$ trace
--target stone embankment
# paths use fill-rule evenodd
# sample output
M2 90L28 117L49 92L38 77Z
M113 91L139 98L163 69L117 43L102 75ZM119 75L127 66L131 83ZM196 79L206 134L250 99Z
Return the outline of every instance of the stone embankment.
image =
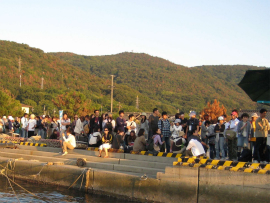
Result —
M132 200L160 202L265 202L269 202L270 176L266 174L259 174L239 172L224 170L215 170L206 168L183 166L173 166L173 163L179 160L176 158L139 155L135 154L113 153L109 153L109 158L106 159L97 157L98 152L92 151L75 149L71 151L65 157L59 154L61 148L41 147L18 145L18 149L0 148L0 161L1 167L11 177L34 181L74 188L83 190L90 192L115 196ZM77 167L78 163L84 165L83 167Z

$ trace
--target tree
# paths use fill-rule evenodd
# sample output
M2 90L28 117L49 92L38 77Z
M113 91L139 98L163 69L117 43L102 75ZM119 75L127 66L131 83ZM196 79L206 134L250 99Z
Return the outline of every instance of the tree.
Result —
M22 108L20 103L19 101L14 99L14 98L8 90L4 90L0 91L0 114L1 116L6 115L6 116L10 115L14 117L21 117L23 114Z
M220 102L215 99L212 105L210 102L208 102L206 107L202 110L201 114L202 118L205 114L208 114L212 119L213 120L217 120L219 116L225 115L227 110L226 109L222 104L220 108Z
M87 100L85 96L82 93L74 91L75 92L70 92L66 94L62 94L57 96L55 100L54 98L52 101L53 102L55 106L57 106L60 111L60 109L62 110L66 113L67 113L69 117L73 117L75 115L84 116L93 112L93 108L91 105L91 100Z

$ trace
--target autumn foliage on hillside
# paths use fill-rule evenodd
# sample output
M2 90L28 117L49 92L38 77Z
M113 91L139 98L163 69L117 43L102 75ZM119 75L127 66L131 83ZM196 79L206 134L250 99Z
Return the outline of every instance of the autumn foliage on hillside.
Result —
M208 114L211 118L212 120L216 120L217 122L218 117L224 115L226 115L227 110L226 109L222 104L220 107L220 102L215 99L213 103L208 102L206 107L202 110L201 115L203 118L205 114Z

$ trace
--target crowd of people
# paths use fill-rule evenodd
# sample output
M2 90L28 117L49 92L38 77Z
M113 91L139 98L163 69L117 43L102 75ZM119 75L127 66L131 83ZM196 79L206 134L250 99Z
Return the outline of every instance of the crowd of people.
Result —
M167 112L160 113L156 107L147 119L147 114L143 112L138 118L132 114L128 115L128 120L125 119L124 111L119 111L119 117L114 120L112 114L100 114L99 110L95 110L93 115L79 116L75 115L73 119L69 118L67 114L64 114L62 120L55 117L30 115L26 114L21 118L9 116L0 118L0 130L5 133L12 132L19 134L24 138L28 138L35 135L39 135L44 139L58 139L62 141L63 155L67 154L67 149L74 149L77 142L83 141L87 143L89 147L98 147L100 158L103 150L105 151L105 158L108 157L108 149L122 149L125 153L145 151L155 154L159 152L175 152L180 153L186 156L207 156L208 153L211 159L216 159L237 161L252 161L256 163L266 163L270 162L270 148L267 142L267 138L270 128L269 122L266 118L267 109L261 109L259 117L255 112L250 118L246 112L239 116L237 110L233 110L228 118L226 115L218 115L217 119L212 119L210 115L206 114L200 119L197 118L196 112L191 111L186 119L184 112L177 113L175 116L168 118ZM251 138L256 138L256 142L251 142Z

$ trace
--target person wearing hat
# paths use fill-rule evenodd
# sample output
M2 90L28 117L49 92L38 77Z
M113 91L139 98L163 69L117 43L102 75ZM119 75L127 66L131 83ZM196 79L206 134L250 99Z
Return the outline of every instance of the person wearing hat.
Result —
M216 152L216 158L218 159L225 160L225 154L224 145L225 141L224 134L225 127L224 122L224 118L223 116L219 116L218 119L218 124L215 126L214 131L216 134L215 146ZM221 151L221 155L220 157L220 153Z
M145 130L145 134L143 135L145 135L145 139L148 140L149 125L149 123L147 119L147 116L145 112L141 113L141 116L140 129L144 129Z
M256 127L255 121L256 121L258 117L257 113L252 113L251 116L251 137L255 137L255 133Z
M237 137L233 138L235 139L227 139L228 143L228 147L229 157L230 160L237 161ZM238 114L237 110L233 110L231 114L231 120L227 123L226 124L225 128L226 130L230 130L235 131L236 135L237 133L237 126L239 122L238 118Z
M168 119L167 112L163 111L165 112L162 112L162 120L161 118L158 122L158 127L161 131L162 142L163 141L165 141L166 149L167 154L169 151L170 153L170 138L171 134L170 129L170 123ZM166 150L161 149L160 151L164 151L163 152Z
M172 135L171 134L171 139L170 152L172 152L172 148L175 141L179 139L177 138L180 138L180 136L182 137L183 135L182 126L180 125L181 121L180 119L176 119L175 121L171 123L170 130L170 131ZM180 134L181 132L181 136Z
M199 121L200 120L196 119L196 113L195 111L191 111L189 115L190 119L187 122L186 134L186 136L187 138L192 135L192 131L194 130L197 130L199 133Z

